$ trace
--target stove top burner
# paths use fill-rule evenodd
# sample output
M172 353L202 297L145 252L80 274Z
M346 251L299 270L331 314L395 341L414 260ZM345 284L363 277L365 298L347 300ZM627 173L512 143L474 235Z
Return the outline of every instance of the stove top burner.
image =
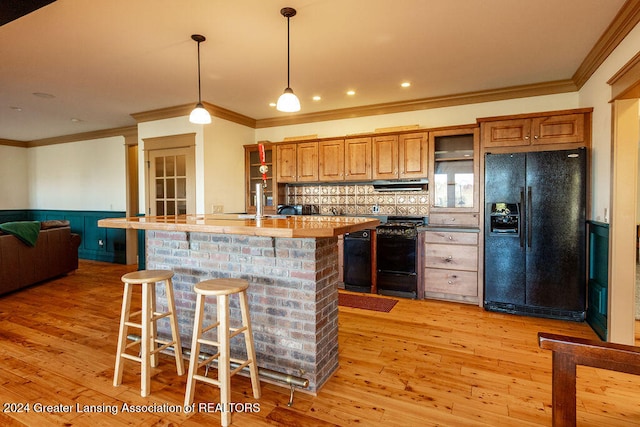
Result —
M391 216L387 218L387 222L378 226L378 228L393 228L391 227L400 228L415 228L419 226L424 225L425 221L423 217L415 217L395 216Z

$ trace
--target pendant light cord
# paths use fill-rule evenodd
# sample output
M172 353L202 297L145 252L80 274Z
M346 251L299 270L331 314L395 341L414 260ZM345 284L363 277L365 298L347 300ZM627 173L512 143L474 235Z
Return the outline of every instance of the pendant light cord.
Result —
M290 17L287 17L287 88L290 88Z
M200 41L198 41L197 44L198 67L198 90L199 98L198 103L201 104L201 75L200 56Z

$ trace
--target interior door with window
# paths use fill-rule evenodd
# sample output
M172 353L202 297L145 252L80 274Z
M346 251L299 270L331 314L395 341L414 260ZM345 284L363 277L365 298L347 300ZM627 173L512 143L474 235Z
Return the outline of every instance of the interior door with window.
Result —
M195 213L195 197L194 160L193 149L187 148L176 148L178 149L157 150L149 151L148 160L148 168L149 172L148 189L149 200L147 212L152 216L181 215L189 213Z

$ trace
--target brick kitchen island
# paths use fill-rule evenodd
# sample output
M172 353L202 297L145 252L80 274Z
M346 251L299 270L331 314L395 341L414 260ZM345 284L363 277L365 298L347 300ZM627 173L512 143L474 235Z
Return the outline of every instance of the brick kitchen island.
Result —
M273 216L256 220L243 215L222 215L191 215L156 217L139 217L99 220L98 226L110 228L128 228L145 230L146 269L169 269L174 271L174 289L183 346L189 346L191 341L195 300L194 285L203 280L221 277L241 278L247 280L251 319L259 367L265 368L309 379L308 391L315 393L338 367L338 262L337 235L375 227L380 221L368 218L317 216ZM237 301L232 299L231 314L232 324L240 319ZM206 308L207 322L215 317L215 302L208 302ZM241 354L244 349L239 340L232 340L232 353ZM166 306L165 294L158 287L157 297L158 307ZM160 326L159 333L169 334L168 324Z

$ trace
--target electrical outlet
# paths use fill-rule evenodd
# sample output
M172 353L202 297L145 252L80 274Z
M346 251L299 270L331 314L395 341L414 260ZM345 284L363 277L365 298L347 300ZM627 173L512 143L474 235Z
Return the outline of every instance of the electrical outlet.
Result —
M212 213L216 214L217 213L223 213L224 207L223 209L223 205L212 205Z
M378 213L380 212L380 208L378 204L372 206L372 213Z
M103 245L104 247L104 241L101 239L98 240L98 245L102 247Z

